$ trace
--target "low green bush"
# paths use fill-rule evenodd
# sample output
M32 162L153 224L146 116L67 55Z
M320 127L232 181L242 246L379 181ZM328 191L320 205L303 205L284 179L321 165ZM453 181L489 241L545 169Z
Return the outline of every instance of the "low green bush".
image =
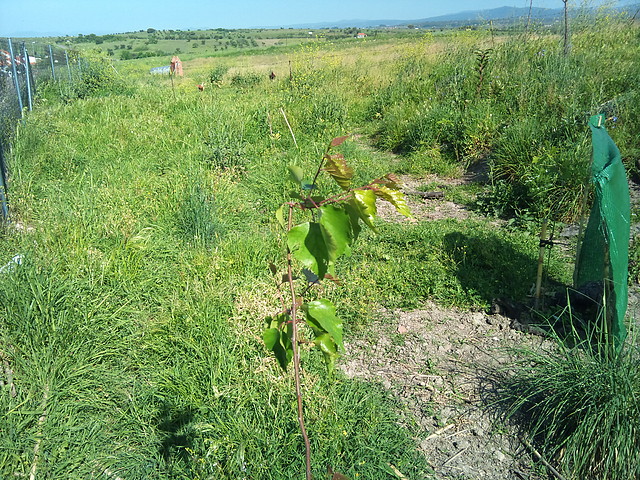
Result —
M237 88L244 89L255 87L260 84L263 80L263 76L257 73L251 72L246 73L238 73L233 75L230 80L231 85Z

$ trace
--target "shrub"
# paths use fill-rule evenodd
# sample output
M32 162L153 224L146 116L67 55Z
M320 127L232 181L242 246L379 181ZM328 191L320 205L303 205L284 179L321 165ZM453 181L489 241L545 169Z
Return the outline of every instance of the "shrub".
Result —
M208 77L210 83L215 84L220 84L225 74L228 72L229 68L225 66L219 65L214 68L209 72Z
M129 89L124 81L119 75L108 59L96 57L97 58L84 58L80 60L80 75L74 82L72 88L73 95L77 98L83 98L113 94L127 93Z

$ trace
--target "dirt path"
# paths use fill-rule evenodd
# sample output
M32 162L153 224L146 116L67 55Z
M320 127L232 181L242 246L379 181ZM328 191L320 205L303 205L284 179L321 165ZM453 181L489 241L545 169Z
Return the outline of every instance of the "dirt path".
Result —
M396 397L405 408L403 415L405 424L417 422L422 433L416 440L434 470L436 479L478 479L501 480L518 478L534 480L540 478L535 471L533 459L523 448L512 429L493 418L483 403L482 392L487 383L486 372L491 369L508 367L510 361L508 347L526 344L533 346L542 342L541 338L514 330L510 326L511 320L502 316L442 308L428 303L423 309L408 312L398 311L383 312L383 318L367 328L367 339L361 338L347 343L347 351L340 368L349 376L379 383Z
M405 408L401 413L404 423L418 425L420 433L416 441L432 467L435 479L536 480L547 477L518 439L514 430L493 417L482 398L482 391L487 385L487 371L509 367L509 348L526 344L534 346L544 339L511 328L511 320L503 316L443 308L429 302L422 309L406 312L398 310L382 312L381 319L368 326L366 335L347 342L341 368L348 376L378 383L391 392ZM444 179L433 176L421 178L401 176L406 196L416 222L452 218L462 220L480 217L466 207L444 199L425 199L410 193L422 185L434 185L441 188L482 180L484 172L480 170L455 179ZM377 213L387 221L407 221L391 206L385 206L383 201Z

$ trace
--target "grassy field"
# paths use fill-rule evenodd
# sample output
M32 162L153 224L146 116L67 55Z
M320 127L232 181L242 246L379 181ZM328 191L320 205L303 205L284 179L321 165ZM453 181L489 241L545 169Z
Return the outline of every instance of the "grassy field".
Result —
M332 137L354 134L340 149L361 182L392 172L424 177L433 173L452 176L475 164L489 161L491 183L473 206L489 213L510 215L531 228L497 229L491 219L380 223L378 236L364 232L352 256L337 267L345 285L326 287L349 331L364 330L381 307L410 309L430 300L463 308L487 308L495 296L524 299L535 277L538 241L529 222L548 214L564 220L575 218L588 161L584 117L610 106L611 131L633 169L637 158L638 26L613 18L601 19L575 33L572 56L563 58L557 36L493 37L489 31L461 31L407 38L325 39L295 37L282 49L266 49L283 38L252 36L264 53L203 52L209 40L183 55L185 78L148 75L158 57L115 62L91 53L92 69L73 85L51 85L41 90L37 107L18 128L11 158L11 203L13 224L0 235L0 265L21 254L24 262L0 274L0 375L0 478L52 478L301 479L304 450L296 424L292 375L282 375L262 343L263 317L279 310L278 296L267 265L282 262L284 245L274 211L290 198L289 164L312 171ZM343 378L327 379L320 358L303 350L306 412L316 478L323 478L328 466L353 478L398 479L395 469L411 479L430 478L430 466L416 448L417 427L397 423L398 403L379 385ZM566 259L553 254L548 267L552 280L568 283L571 275ZM176 40L160 39L149 47L176 50ZM145 32L132 41L134 51L153 34ZM455 199L476 197L462 188ZM370 145L398 153L388 156ZM223 32L226 39L244 32Z

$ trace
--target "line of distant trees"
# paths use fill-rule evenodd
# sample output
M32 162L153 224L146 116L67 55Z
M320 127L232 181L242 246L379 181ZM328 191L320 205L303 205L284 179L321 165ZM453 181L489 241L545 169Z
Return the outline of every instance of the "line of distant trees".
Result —
M105 43L144 39L149 44L154 44L161 40L185 40L189 42L193 41L214 40L218 41L225 40L234 41L238 44L230 46L241 48L252 46L257 46L256 40L261 40L260 30L245 31L220 28L209 30L192 31L188 30L157 30L153 28L134 32L129 32L118 34L97 35L92 33L86 35L80 34L75 37L57 37L57 43L93 43L97 45ZM355 27L343 28L323 29L323 36L330 37L335 39L353 37L361 30ZM292 38L309 37L308 30L292 29L283 29L277 38Z

